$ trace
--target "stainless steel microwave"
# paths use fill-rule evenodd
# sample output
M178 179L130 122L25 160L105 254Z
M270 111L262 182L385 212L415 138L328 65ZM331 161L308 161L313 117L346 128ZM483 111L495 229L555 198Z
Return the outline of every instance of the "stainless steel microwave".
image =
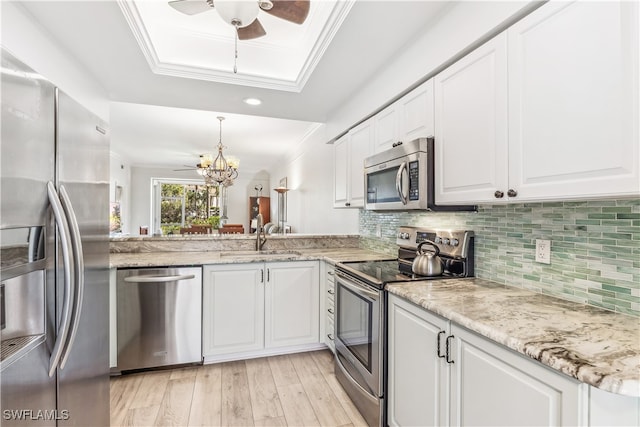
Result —
M462 206L447 206L435 204L434 189L434 156L435 142L433 137L415 139L407 143L401 143L390 149L376 154L365 159L364 167L365 173L365 208L369 210L399 210L468 211L477 210L477 206L466 205Z

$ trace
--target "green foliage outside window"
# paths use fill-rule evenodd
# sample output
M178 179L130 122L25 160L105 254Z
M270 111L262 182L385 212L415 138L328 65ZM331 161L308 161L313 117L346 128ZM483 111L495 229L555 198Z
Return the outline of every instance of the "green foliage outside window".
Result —
M178 234L181 227L188 227L195 224L207 224L211 225L216 229L219 224L219 207L217 207L219 191L217 187L212 187L204 185L161 183L160 217L161 227L163 235L172 234Z

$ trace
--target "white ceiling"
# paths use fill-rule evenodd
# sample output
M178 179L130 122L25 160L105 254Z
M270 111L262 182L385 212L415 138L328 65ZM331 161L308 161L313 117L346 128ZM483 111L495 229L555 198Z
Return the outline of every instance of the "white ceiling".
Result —
M160 75L153 72L117 1L74 0L70 1L20 1L21 6L102 84L113 102L111 112L112 150L122 155L133 165L165 165L172 167L198 163L197 155L212 150L218 140L218 114L227 117L223 125L223 142L229 152L240 159L240 170L259 170L270 166L283 154L302 141L317 122L325 122L328 116L356 91L404 46L428 28L430 22L453 3L445 1L356 0L300 91L278 90L174 76ZM276 18L270 19L259 16L267 33L264 43L268 43L269 33L278 34L277 27L293 25ZM258 97L264 102L258 107L247 106L242 100L248 97ZM171 9L164 0L143 0L164 7ZM238 66L242 70L244 48L241 41ZM334 0L311 0L312 12L316 3Z

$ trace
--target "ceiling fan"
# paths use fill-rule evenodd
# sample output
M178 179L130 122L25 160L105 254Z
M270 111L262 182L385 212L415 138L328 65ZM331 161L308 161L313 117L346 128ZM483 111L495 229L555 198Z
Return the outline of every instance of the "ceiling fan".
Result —
M255 39L267 34L257 17L260 10L287 21L301 25L306 19L310 8L310 0L304 0L295 1L289 0L174 0L167 3L173 8L187 15L195 15L215 8L224 21L235 27L237 32L237 37L241 40Z

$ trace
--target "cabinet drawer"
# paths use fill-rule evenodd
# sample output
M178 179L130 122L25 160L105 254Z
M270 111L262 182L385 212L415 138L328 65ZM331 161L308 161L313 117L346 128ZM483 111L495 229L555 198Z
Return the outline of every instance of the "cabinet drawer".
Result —
M333 318L329 318L327 317L325 325L325 330L326 336L329 340L333 342L334 340L335 334L334 323Z
M328 289L327 292L326 296L327 300L327 306L333 307L335 304L335 293L333 289Z
M335 310L334 306L329 306L328 308L327 306L326 313L327 319L329 319L332 321L334 321L334 310Z

